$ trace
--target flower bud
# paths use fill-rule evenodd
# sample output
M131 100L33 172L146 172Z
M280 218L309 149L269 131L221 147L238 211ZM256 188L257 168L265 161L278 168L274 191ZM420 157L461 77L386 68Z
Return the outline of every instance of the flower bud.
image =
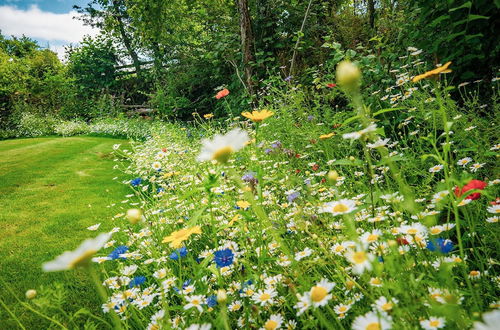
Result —
M337 171L333 170L331 171L329 171L328 176L328 180L331 182L335 182L339 177L339 175Z
M37 293L37 291L33 289L31 289L26 291L25 295L27 299L34 299L36 297Z
M337 81L339 85L346 89L350 90L354 90L358 88L360 83L361 77L361 72L358 67L351 62L346 60L339 63L337 67L336 76Z
M126 218L130 221L131 224L135 224L139 222L142 218L142 211L138 209L131 209L127 210Z
M225 290L223 289L219 289L217 292L217 302L222 303L226 302L227 300L227 295Z

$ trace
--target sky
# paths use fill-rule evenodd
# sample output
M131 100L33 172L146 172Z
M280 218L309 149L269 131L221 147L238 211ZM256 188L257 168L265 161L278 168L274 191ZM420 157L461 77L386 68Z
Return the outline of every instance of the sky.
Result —
M41 47L48 48L56 52L62 60L64 53L64 46L70 44L78 44L82 39L84 35L97 35L96 30L84 25L80 20L73 19L73 17L78 15L72 5L85 6L90 0L0 0L0 29L3 35L21 37L23 34L37 41Z

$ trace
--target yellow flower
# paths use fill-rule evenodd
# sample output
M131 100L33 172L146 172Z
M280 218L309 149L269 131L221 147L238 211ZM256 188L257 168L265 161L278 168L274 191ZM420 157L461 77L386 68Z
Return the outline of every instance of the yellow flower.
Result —
M245 209L249 207L250 205L250 203L246 201L239 201L235 204L239 207L243 209Z
M215 116L211 113L208 114L205 114L204 117L205 119L209 119Z
M196 234L201 234L202 232L200 227L199 226L195 226L193 227L187 228L176 231L165 237L162 242L165 243L170 243L169 245L173 248L180 248L183 242L187 240L191 235Z
M319 139L321 140L325 140L329 138L330 138L336 134L337 133L332 132L332 133L320 135Z
M447 73L451 72L451 69L448 69L449 65L452 63L451 61L437 68L426 72L420 75L413 77L412 82L417 82L423 79L424 79L443 73Z
M260 122L266 119L274 114L274 113L268 110L264 109L265 110L257 111L252 111L252 113L248 112L244 112L240 114L245 117L250 119L255 122Z

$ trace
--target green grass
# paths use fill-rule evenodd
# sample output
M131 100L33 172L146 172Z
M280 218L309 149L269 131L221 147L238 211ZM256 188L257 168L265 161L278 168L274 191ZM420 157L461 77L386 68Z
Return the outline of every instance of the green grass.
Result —
M74 311L84 307L94 310L98 309L100 303L90 282L82 272L43 273L41 269L41 264L52 259L64 251L76 248L84 239L96 236L95 232L88 231L86 227L98 223L102 223L100 231L113 228L111 217L120 211L119 206L107 207L121 198L130 191L128 187L113 178L121 174L118 170L113 169L115 162L110 154L113 144L126 142L118 139L91 137L81 137L61 138L50 137L46 138L24 139L0 141L0 277L18 298L25 301L24 292L29 289L37 289L41 286L49 286L61 281L66 288L67 295L64 299L65 311ZM0 298L17 316L27 329L43 327L42 319L21 306L1 282ZM0 324L2 329L16 328L16 323L12 321L4 309L0 305Z

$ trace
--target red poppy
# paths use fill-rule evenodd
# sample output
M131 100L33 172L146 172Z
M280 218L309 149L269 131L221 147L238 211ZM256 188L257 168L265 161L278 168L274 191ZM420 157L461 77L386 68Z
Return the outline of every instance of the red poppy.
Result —
M298 174L302 171L300 169L296 169L295 172L297 174Z
M491 201L490 204L491 205L500 205L500 198L497 197L495 201Z
M300 154L296 153L298 154L295 154L295 158L300 158Z
M215 95L215 97L216 99L220 99L227 96L230 93L228 89L224 89L220 91Z
M322 178L321 183L325 183L326 181L326 179L324 178Z
M342 126L343 125L339 123L337 124L332 125L333 130L334 129L338 128Z
M319 169L319 165L318 164L314 164L313 166L312 164L312 169L313 171L317 171Z
M461 196L468 191L471 190L475 189L482 190L487 186L487 183L483 181L479 180L470 180L461 190L459 187L455 187L455 191L454 192L457 197ZM481 194L478 192L470 194L465 198L467 199L476 200L480 198Z
M398 237L397 239L397 243L400 245L407 245L410 243L403 237Z
M326 86L329 88L333 88L337 86L335 83L328 83Z
M163 153L164 152L167 152L167 148L162 148Z

